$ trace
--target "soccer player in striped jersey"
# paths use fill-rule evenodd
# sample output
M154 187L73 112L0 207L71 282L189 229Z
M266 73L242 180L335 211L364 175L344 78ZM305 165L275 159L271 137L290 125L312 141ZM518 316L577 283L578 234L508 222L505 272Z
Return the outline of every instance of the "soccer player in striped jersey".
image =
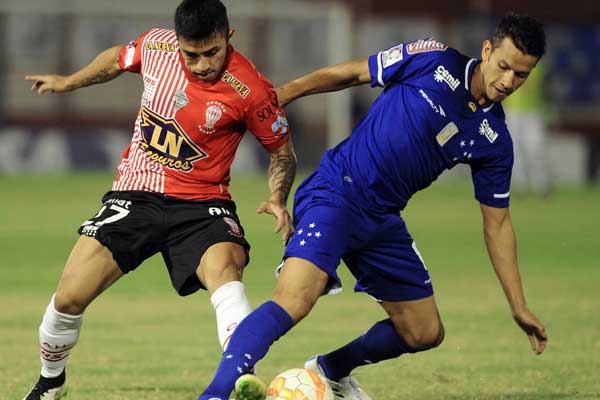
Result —
M206 288L216 313L219 342L224 349L236 325L251 311L242 282L243 271L249 260L249 246L229 192L230 170L236 150L246 131L251 132L270 155L268 174L269 197L258 206L257 212L275 215L277 230L285 243L292 233L291 219L286 209L286 202L295 176L296 160L284 111L278 106L274 89L249 60L233 48L231 41L234 31L229 25L225 6L218 0L184 0L175 11L175 29L152 28L127 45L113 47L101 53L87 66L72 75L32 75L25 78L34 82L31 88L41 94L52 92L59 93L109 81L126 71L141 74L144 88L131 142L124 152L111 190L103 198L99 211L79 228L80 237L69 257L56 291L47 307L39 330L42 367L38 382L27 396L27 400L56 400L66 394L65 367L71 350L78 340L84 311L94 299L124 275L134 270L146 259L160 251L175 289L182 297Z
M318 70L278 88L278 100L284 105L300 97L369 83L384 88L366 116L355 128L351 136L324 155L318 168L299 186L294 199L294 234L287 246L274 297L247 316L234 333L213 380L198 400L227 400L236 380L241 388L257 381L243 374L265 355L271 345L308 314L322 293L341 288L336 270L342 258L357 280L355 290L367 293L381 305L389 317L376 323L361 336L337 350L309 359L304 367L318 371L328 379L337 398L345 400L370 400L350 373L358 367L437 347L444 339L444 328L437 308L429 273L400 213L414 193L427 187L444 171L460 163L470 165L475 192L483 217L484 237L493 266L509 303L514 320L527 336L533 351L540 355L548 343L545 328L527 306L517 263L516 241L509 211L509 189L513 157L511 141L500 102L522 85L545 51L545 34L539 22L527 16L509 15L501 20L491 40L484 41L480 59L470 58L432 38L399 44L365 58Z

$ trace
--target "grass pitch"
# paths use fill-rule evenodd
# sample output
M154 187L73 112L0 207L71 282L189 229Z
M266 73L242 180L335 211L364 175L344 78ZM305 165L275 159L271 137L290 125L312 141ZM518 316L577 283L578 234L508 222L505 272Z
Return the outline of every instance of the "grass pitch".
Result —
M546 324L550 343L544 355L534 356L526 337L512 321L508 307L487 256L483 242L480 213L469 183L446 185L442 182L415 197L403 214L431 273L438 303L447 332L445 342L437 349L358 369L357 377L374 399L457 399L529 400L548 399L600 399L600 259L600 189L560 188L550 199L542 200L522 195L513 195L511 210L519 241L521 271L530 308ZM147 261L137 271L123 278L90 306L85 317L81 338L71 357L68 370L71 400L195 399L210 380L220 357L213 312L205 292L180 299L171 287L160 256ZM81 222L97 212L101 195L110 188L111 175L83 175L62 177L0 177L3 195L0 200L0 399L21 399L39 376L39 364L37 328L69 252L77 237L75 231ZM321 299L311 316L274 345L258 368L258 375L266 381L284 369L301 366L307 356L329 350L356 337L385 316L381 309L365 295L352 293L353 278L341 267L345 290L341 295ZM274 282L273 270L283 252L280 238L272 233L273 217L255 215L254 210L267 191L264 177L238 175L233 178L233 191L248 238L253 246L251 262L246 274L246 285L253 307L270 297Z

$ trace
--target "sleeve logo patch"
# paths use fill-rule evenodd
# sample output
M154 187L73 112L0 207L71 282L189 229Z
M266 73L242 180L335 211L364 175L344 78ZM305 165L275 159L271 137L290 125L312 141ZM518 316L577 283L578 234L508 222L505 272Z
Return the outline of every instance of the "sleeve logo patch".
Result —
M403 45L401 44L391 48L385 51L383 51L381 57L383 68L386 68L402 60L403 58Z
M127 45L126 50L124 62L125 69L126 68L130 67L133 63L136 48L134 42L132 42Z
M444 51L449 47L441 42L440 42L433 38L428 39L421 39L406 45L406 50L408 54L413 54L429 52L434 51Z
M229 71L225 71L221 79L224 82L229 84L239 93L241 97L245 99L251 91L250 88L239 80L233 75Z

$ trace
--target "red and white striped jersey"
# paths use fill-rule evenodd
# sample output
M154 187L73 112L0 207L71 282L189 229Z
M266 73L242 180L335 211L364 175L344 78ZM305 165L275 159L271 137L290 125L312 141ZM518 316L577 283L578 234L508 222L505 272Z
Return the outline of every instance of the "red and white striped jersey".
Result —
M144 190L190 200L230 199L228 188L230 177L230 169L237 148L246 130L251 131L268 152L283 145L290 138L284 111L278 107L273 87L256 69L250 61L230 46L220 79L212 83L202 82L185 68L174 30L153 28L121 49L119 63L122 69L141 74L144 86L140 110L136 120L132 139L118 167L118 174L113 184L113 190Z

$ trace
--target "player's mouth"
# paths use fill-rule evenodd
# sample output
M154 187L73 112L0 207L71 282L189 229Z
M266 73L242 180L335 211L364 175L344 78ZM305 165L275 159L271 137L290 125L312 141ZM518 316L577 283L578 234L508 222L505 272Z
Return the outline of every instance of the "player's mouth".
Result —
M494 89L498 92L504 97L507 97L513 91L499 89L498 87L494 86Z
M198 77L200 79L204 81L209 81L213 79L215 74L213 71L208 71L210 72L196 73L195 71L194 75Z

